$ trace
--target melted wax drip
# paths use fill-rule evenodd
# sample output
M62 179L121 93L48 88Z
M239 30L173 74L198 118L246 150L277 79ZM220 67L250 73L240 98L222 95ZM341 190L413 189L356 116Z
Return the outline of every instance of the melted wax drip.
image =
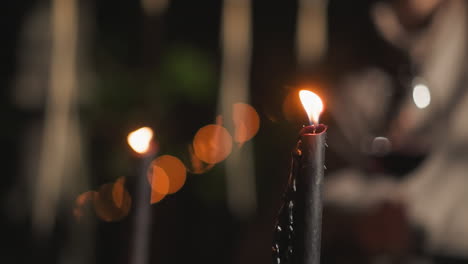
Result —
M294 251L293 245L294 229L294 218L293 216L295 204L296 188L296 175L297 175L300 153L299 148L296 148L296 152L292 156L291 171L289 177L288 185L283 197L282 205L278 215L274 233L272 252L273 258L273 263L280 264L287 264L292 262L292 258Z

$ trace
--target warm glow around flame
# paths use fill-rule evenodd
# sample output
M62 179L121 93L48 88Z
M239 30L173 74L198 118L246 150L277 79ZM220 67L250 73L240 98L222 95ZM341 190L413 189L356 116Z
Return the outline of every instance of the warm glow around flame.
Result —
M302 90L299 92L299 96L303 106L308 116L311 125L312 124L318 124L319 122L319 117L321 113L323 110L323 103L319 96L312 92L308 90Z
M142 127L128 134L127 141L131 148L136 152L140 154L144 154L148 151L150 147L150 143L153 137L153 131L151 128L147 127Z

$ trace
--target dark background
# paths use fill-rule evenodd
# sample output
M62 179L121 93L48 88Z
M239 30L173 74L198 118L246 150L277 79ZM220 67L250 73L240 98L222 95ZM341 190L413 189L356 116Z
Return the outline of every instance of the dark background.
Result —
M189 175L182 190L151 206L152 217L148 263L270 263L272 231L282 192L287 180L290 152L302 123L298 120L286 120L281 107L286 96L303 83L317 85L326 102L341 92L337 83L344 74L371 66L381 68L392 77L394 91L391 97L390 109L396 109L409 92L400 77L410 76L413 70L407 55L389 44L379 36L369 16L369 8L376 1L330 1L328 8L328 50L319 64L309 67L298 66L295 53L295 33L298 3L294 1L252 1L252 49L250 83L251 104L260 116L260 129L253 142L256 182L257 210L246 218L237 218L227 207L223 163L203 175ZM171 0L167 10L160 16L148 17L143 12L139 1L117 0L80 1L89 30L87 38L78 42L86 47L87 66L94 77L92 85L86 89L87 98L78 102L77 110L87 145L85 153L88 164L90 187L94 189L121 176L128 177L128 189L132 197L136 197L136 180L141 162L128 148L125 139L129 131L143 125L154 127L160 144L160 153L180 155L200 127L213 122L217 114L217 102L221 68L220 28L222 1L191 1ZM45 108L25 109L17 106L13 98L16 76L19 70L20 36L26 19L37 6L49 6L48 1L6 1L1 18L1 66L0 85L2 89L0 108L2 124L0 133L2 169L1 199L2 213L2 263L62 263L64 255L76 254L66 246L74 240L72 230L80 230L82 223L72 218L73 201L61 201L55 225L48 235L35 235L26 196L11 196L11 192L27 180L20 178L24 166L20 147L24 142L24 133L34 124L42 124ZM325 205L322 263L414 263L409 260L415 256L431 263L467 263L456 256L443 257L424 249L424 232L406 220L403 204L382 203L376 210L357 213ZM88 261L99 263L130 263L135 215L133 207L128 216L117 222L102 222L88 209L88 225L94 225L92 243L72 244L90 248ZM348 166L370 173L377 171L390 173L393 179L401 179L419 165L431 151L414 154L393 152L384 157L365 156L358 163L348 160L331 146L327 151L327 174ZM321 121L336 131L329 136L328 145L340 144L341 133L332 117L326 111ZM23 207L25 213L17 215L12 214L11 207ZM389 111L382 119L391 121L396 111ZM77 196L87 189L77 189L70 196ZM385 132L390 125L388 121L380 130ZM387 262L377 262L382 255Z

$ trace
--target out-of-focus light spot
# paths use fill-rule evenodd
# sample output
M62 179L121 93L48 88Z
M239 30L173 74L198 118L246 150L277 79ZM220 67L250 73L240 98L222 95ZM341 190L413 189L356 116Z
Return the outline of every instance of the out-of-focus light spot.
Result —
M162 194L158 192L153 189L152 188L150 200L150 204L154 204L159 202L164 199L166 195Z
M217 125L211 125L205 126L198 130L194 138L193 143L194 152L197 157L201 160L207 163L211 164L215 164L220 162L226 159L231 152L232 148L232 138L228 131L224 127Z
M371 152L374 155L379 156L383 156L389 153L391 149L391 142L385 137L375 137L372 143Z
M75 200L75 206L73 210L73 214L77 220L80 220L85 214L86 208L88 204L91 204L97 192L93 191L87 191L77 196Z
M255 136L259 129L260 124L260 120L259 116L256 111L253 107L247 104L243 103L237 103L233 105L233 112L232 112L235 129L234 136L234 141L235 141L241 144L251 139Z
M123 218L128 215L131 205L131 198L128 192L125 190L122 191L122 195L120 207L115 203L114 196L114 183L109 183L101 186L93 201L95 211L97 216L102 220L108 222L117 221Z
M413 98L414 102L418 108L423 109L429 106L431 98L429 89L426 85L422 84L416 84L413 89Z
M192 144L189 144L188 149L188 159L187 157L183 159L186 166L187 171L194 174L202 174L207 172L213 168L215 164L209 164L201 160L195 155Z
M160 202L166 195L161 194L153 190L152 189L151 194L150 203L153 204Z
M323 103L319 96L316 94L308 90L302 90L299 92L299 96L302 104L309 118L310 124L314 123L315 124L319 124L319 119L320 115L323 110Z
M147 127L142 127L128 134L127 141L131 148L136 152L140 154L144 154L149 150L151 141L153 137L153 131L151 128Z
M92 201L94 199L94 195L98 192L92 191L88 191L81 194L76 198L75 203L76 206L81 206L85 205L88 201Z
M169 177L163 168L159 167L160 166L155 165L154 160L149 169L147 174L147 178L151 187L151 205L160 201L168 194L170 186L170 182Z
M186 179L186 169L184 164L177 158L173 156L169 155L162 155L152 162L153 172L153 177L158 177L157 173L162 169L165 173L168 179L169 184L168 188L167 193L170 194L177 192L184 184ZM158 167L155 171L154 167Z
M123 177L119 177L115 182L113 186L112 193L112 197L115 204L118 208L122 208L124 201L127 198L124 196L128 195L128 193L125 188L125 178Z

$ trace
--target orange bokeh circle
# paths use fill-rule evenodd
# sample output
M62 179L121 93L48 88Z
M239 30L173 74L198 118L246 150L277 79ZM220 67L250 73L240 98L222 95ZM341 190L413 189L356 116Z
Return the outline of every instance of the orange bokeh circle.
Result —
M260 126L260 120L259 116L257 112L253 107L248 104L242 103L237 103L233 105L233 109L232 116L234 124L235 129L234 136L234 141L240 143L244 143L254 137L258 131Z
M228 131L223 127L219 125L211 124L203 127L198 130L194 138L193 143L193 147L195 155L202 161L211 164L215 164L220 162L224 160L228 157L232 150L232 137Z
M185 165L176 157L169 155L163 155L155 159L151 164L152 174L152 178L148 179L153 187L157 192L161 194L171 194L176 192L182 188L185 183L186 179L186 173L187 171ZM153 181L157 186L153 186Z
M170 182L169 177L165 171L160 167L156 165L154 161L150 165L147 175L147 179L151 187L151 204L156 203L163 199L167 195L169 191Z
M104 221L108 222L121 220L123 218L128 215L131 205L131 197L127 190L123 186L123 181L117 181L117 191L114 191L114 183L110 183L102 185L97 192L93 201L95 211L97 216ZM122 183L122 187L118 186ZM115 198L117 198L117 204L115 199Z

